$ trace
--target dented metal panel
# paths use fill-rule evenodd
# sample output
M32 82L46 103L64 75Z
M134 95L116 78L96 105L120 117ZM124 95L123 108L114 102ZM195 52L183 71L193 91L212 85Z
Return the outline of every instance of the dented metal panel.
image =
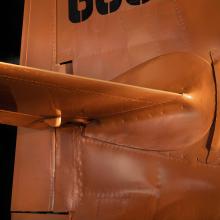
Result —
M161 0L142 1L136 5L129 4L132 1L122 1L118 9L111 13L111 5L102 16L97 1L89 1L94 8L88 18L81 12L79 22L69 19L71 11L67 0L26 0L21 61L22 65L72 74L99 79L108 80L181 94L191 95L191 104L184 112L181 106L171 105L165 108L162 104L155 109L114 117L92 124L66 124L57 129L52 128L41 130L19 128L17 143L12 206L14 220L51 218L63 220L67 218L79 220L90 219L128 220L139 219L218 219L220 214L218 205L220 201L219 154L212 154L212 147L218 147L218 133L212 133L218 130L218 82L214 81L215 76L211 65L210 51L218 52L220 45L220 30L218 26L220 4L219 0L196 0L192 1L180 0L165 1ZM187 52L187 57L176 54L164 56L169 58L164 65L157 65L158 56L178 52ZM97 99L89 99L93 107L105 113ZM66 212L66 216L56 215L37 215L43 213ZM188 62L188 57L197 57L195 62ZM63 96L64 106L68 106L67 98ZM86 4L74 9L86 9ZM113 112L109 105L107 111ZM178 106L180 113L175 114ZM43 104L40 108L46 111ZM76 98L81 99L80 93Z

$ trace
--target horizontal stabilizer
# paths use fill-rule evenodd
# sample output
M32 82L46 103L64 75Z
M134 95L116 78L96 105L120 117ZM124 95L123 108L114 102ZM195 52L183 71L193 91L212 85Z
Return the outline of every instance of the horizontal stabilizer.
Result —
M186 104L190 100L189 96L179 93L163 91L134 86L121 83L97 80L71 75L64 74L22 66L4 63L0 63L0 122L6 124L28 127L39 128L51 126L58 127L65 123L88 123L91 121L121 114L136 110L163 104L170 102L174 102L182 104Z

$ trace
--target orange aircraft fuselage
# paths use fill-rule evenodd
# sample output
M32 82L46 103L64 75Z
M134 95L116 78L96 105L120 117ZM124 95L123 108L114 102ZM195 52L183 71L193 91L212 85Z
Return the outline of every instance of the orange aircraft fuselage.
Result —
M11 208L13 220L131 220L220 219L220 185L220 112L219 108L220 92L220 12L220 0L114 0L110 1L98 0L25 0L25 6L21 58L21 66L0 63L0 123L18 126L12 204Z

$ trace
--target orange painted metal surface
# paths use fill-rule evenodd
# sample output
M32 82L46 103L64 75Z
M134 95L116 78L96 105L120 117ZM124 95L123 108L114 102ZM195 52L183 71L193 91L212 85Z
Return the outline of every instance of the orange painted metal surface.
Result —
M94 1L88 0L80 3L79 8L74 8L77 1L49 0L26 0L25 7L21 60L21 66L0 64L0 122L19 126L18 134L14 177L12 211L14 220L27 219L40 219L47 215L47 219L61 219L88 220L179 219L219 219L220 186L219 121L219 85L220 29L218 25L220 6L220 0L172 0L168 1L160 0L143 1L136 5L131 0L123 1L114 0L111 5L99 0Z

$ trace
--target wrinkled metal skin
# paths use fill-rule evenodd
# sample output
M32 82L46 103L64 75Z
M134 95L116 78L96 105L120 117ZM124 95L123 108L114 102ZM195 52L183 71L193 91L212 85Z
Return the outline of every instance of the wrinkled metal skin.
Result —
M79 12L81 22L72 22L78 17L70 16L69 0L25 0L25 7L21 59L21 66L0 63L0 122L18 126L18 130L12 204L12 220L135 220L149 220L220 219L220 137L219 83L220 79L220 0L151 0L139 5L132 5L123 0L119 8L111 13L104 15L100 14L100 0L94 1L92 14L86 19L87 14ZM79 3L79 10L84 9L89 1Z

